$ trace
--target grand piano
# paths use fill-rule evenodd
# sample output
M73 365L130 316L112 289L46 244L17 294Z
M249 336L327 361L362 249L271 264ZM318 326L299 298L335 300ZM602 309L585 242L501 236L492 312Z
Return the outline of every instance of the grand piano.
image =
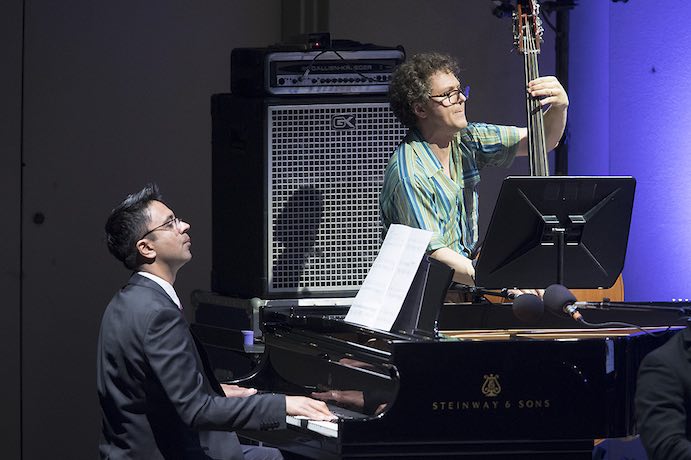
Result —
M237 315L237 304L213 305L201 301L194 330L201 337L216 369L238 384L287 394L316 395L327 401L339 418L332 422L317 422L288 417L289 430L239 433L244 439L276 446L298 458L329 459L396 458L591 459L595 439L627 437L636 433L633 406L635 376L642 357L669 338L678 328L648 328L578 329L575 322L559 323L553 328L554 319L539 320L539 327L518 327L508 305L446 305L456 313L439 315L439 330L389 332L369 329L342 321L347 307L265 305L244 315L261 323L260 348L243 346L238 332L220 318L230 309ZM489 311L515 327L474 329L456 329L458 317L479 309ZM232 374L228 353L249 356L248 376Z
M655 327L674 323L678 316L664 318L632 310L629 314L588 311L589 322L628 321L648 328L624 327L591 330L569 318L546 314L522 322L513 315L512 304L493 304L480 299L467 303L445 304L443 300L451 279L450 269L424 257L392 331L373 330L343 321L349 305L330 299L250 300L224 298L208 293L198 295L193 328L204 344L217 374L223 379L262 390L318 397L327 400L338 419L332 422L318 422L288 417L289 430L240 433L245 439L275 445L291 455L314 459L406 458L590 459L597 439L627 437L636 433L633 405L637 369L642 358L676 332L677 328ZM612 285L623 267L635 182L632 177L509 177L504 181L476 268L476 280L480 286L546 286L556 283L583 288ZM244 346L242 329L252 329L257 342Z

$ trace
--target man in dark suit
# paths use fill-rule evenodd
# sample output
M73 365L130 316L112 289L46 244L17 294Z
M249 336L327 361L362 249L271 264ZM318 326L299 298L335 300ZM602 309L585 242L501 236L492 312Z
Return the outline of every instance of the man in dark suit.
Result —
M176 217L163 202L156 186L150 184L138 193L130 195L112 211L105 226L109 251L129 269L135 271L125 286L113 297L102 318L97 357L97 387L103 415L103 434L99 449L102 459L282 459L279 450L260 447L241 446L233 430L242 429L264 430L285 428L285 414L299 415L318 420L334 418L323 402L304 397L257 393L251 389L228 388L227 396L210 371L203 349L197 346L181 310L181 305L173 287L178 270L191 259L189 224Z
M687 327L679 332L666 343L650 353L643 360L639 369L635 399L636 413L641 440L651 460L672 460L691 459L691 330Z

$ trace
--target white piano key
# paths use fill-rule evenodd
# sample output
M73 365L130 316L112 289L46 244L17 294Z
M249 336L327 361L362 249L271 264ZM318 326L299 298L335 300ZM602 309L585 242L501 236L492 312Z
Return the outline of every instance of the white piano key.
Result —
M336 422L320 421L310 420L303 416L292 416L286 415L286 421L287 425L301 427L328 437L337 438L338 436L338 425Z

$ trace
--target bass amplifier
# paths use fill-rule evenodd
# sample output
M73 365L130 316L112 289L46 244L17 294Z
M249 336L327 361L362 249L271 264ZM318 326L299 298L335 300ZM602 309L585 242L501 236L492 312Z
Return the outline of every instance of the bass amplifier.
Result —
M382 228L380 221L378 200L388 159L407 132L391 111L388 101L383 96L272 98L246 97L228 94L216 94L212 99L212 290L223 295L243 298L284 299L352 296L358 291L379 251Z
M387 93L392 72L405 58L404 48L385 48L372 46L365 49L354 50L350 49L339 50L335 49L302 51L298 50L279 50L271 48L236 48L231 51L231 92L236 95L249 96L273 95L278 96L305 95L341 95L364 94L383 94Z

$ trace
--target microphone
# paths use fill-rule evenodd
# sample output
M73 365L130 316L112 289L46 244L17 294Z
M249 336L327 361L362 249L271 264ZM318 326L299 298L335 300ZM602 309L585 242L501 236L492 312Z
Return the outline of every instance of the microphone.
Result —
M544 304L547 309L557 314L567 314L575 320L580 322L584 321L581 314L578 310L579 304L587 304L584 302L578 302L572 292L564 286L559 284L553 284L546 288L543 297Z
M572 292L564 286L559 284L554 284L546 288L543 296L544 306L549 310L558 315L563 314L570 315L573 319L589 326L601 327L607 325L624 325L628 327L633 326L629 323L612 322L593 324L587 322L582 316L579 310L588 309L606 311L620 311L629 313L654 312L662 314L673 314L676 318L683 317L691 317L691 303L687 302L682 302L678 306L656 305L648 303L640 304L620 302L610 302L608 298L600 302L577 301Z
M544 303L539 297L533 294L523 294L516 297L513 303L512 309L513 313L519 320L527 322L535 322L542 318L544 311Z

